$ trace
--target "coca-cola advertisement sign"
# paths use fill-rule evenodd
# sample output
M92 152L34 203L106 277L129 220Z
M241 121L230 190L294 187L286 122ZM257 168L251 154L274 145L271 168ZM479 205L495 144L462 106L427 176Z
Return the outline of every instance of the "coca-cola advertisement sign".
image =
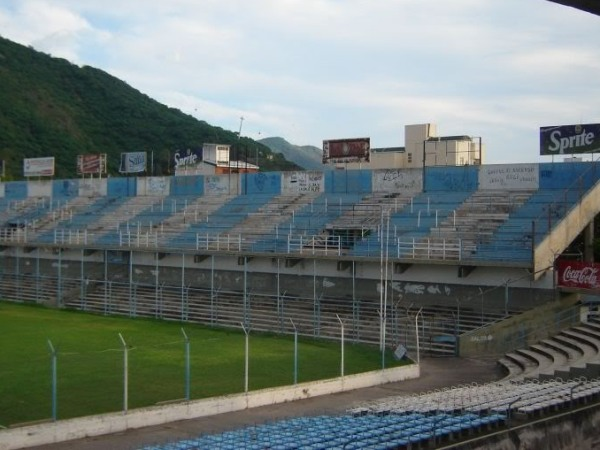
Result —
M558 276L557 283L559 287L564 287L586 289L600 289L600 264L596 264L576 261L571 261L561 260L557 262Z

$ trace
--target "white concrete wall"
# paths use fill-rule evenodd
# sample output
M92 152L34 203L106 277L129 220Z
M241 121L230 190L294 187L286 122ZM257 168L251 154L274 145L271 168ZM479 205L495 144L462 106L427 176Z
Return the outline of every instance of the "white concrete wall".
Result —
M421 191L423 186L423 173L421 169L403 169L389 168L391 169L377 170L372 171L372 178L373 192L398 192L404 194L408 194Z
M122 413L112 413L0 430L0 450L9 450L61 442L89 437L121 432L131 429L159 425L175 421L191 419L263 406L276 404L357 389L371 386L417 378L420 376L420 366L415 364L408 366L382 370L290 386L253 391L246 394L237 394L169 405L163 405L138 409Z
M508 190L535 189L539 189L539 165L535 163L531 164L492 165L482 166L479 171L479 189L492 189Z
M88 197L106 196L108 189L107 190L108 183L106 178L90 178L86 179L79 179L79 196L90 196Z
M239 174L227 174L229 175L218 176L220 175L212 176L206 176L204 179L204 195L233 194L239 193L240 183Z
M28 194L27 192L28 197L52 197L52 180L30 180L27 184Z
M292 172L282 172L281 192L285 194L319 192L324 192L325 190L324 173L319 171L296 171Z
M168 196L170 193L170 177L137 177L137 196Z

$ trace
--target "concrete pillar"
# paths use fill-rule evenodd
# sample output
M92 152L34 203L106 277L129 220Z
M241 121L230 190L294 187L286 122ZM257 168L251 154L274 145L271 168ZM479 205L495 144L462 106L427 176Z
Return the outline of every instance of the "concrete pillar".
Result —
M584 261L594 263L594 222L593 219L587 226L584 231Z

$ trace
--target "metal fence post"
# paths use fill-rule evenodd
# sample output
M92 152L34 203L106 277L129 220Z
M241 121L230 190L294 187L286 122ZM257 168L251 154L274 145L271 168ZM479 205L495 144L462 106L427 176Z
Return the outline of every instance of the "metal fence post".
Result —
M182 333L184 337L185 359L185 398L188 402L190 399L190 342L188 337L183 328L181 328Z
M52 420L55 421L57 420L57 352L51 341L48 339L47 343L51 353L51 402L51 408Z
M121 341L123 348L123 391L123 413L126 414L128 410L128 350L127 345L121 333L119 333L119 337Z

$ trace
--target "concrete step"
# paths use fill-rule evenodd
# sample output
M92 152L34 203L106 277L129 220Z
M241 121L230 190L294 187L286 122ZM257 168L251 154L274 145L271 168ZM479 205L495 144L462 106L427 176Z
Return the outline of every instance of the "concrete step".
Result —
M514 379L518 379L522 378L524 372L522 367L509 358L503 357L498 360L498 364L506 370L507 374L503 380Z
M567 360L565 364L567 366L585 366L585 362L581 362L583 355L583 351L578 348L573 348L573 347L560 342L560 341L553 338L549 338L542 341L540 343L551 348L563 354Z
M513 379L522 379L528 376L537 370L539 366L538 362L534 358L525 355L521 353L513 352L509 352L503 356L508 359L517 365L522 369L522 373L516 377L511 378Z
M535 366L535 368L526 372L525 377L537 378L540 373L553 372L551 368L554 362L552 357L532 349L528 348L529 349L519 349L514 352L529 358Z
M574 338L567 334L561 333L553 337L553 339L564 345L568 346L581 352L582 355L578 362L582 363L586 363L592 360L596 357L597 353L593 346L587 343Z
M540 375L545 375L552 376L556 370L563 370L568 368L568 357L562 352L553 348L540 343L529 346L531 350L539 353L550 359L551 363L546 367L540 367L539 371Z
M600 354L600 338L594 336L583 332L574 328L570 328L562 331L561 334L565 335L571 338L587 345L591 346L596 356Z

